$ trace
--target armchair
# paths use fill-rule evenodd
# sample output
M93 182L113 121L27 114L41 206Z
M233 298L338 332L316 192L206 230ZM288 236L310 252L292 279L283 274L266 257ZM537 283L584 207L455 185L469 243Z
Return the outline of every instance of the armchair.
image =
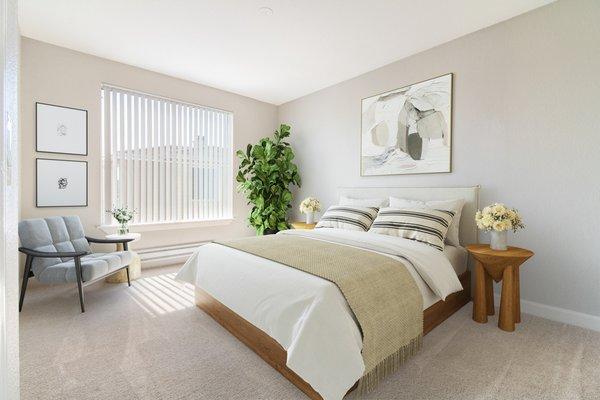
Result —
M20 296L19 311L22 310L27 285L29 278L35 276L40 282L49 284L77 282L81 312L85 312L83 287L91 284L105 277L126 268L128 286L132 286L129 279L129 265L132 259L132 253L128 251L128 242L134 239L98 239L85 236L82 224L78 216L66 216L24 220L19 223L19 235L22 246L18 250L26 255L26 259ZM122 243L124 251L120 251L108 253L93 253L89 243Z

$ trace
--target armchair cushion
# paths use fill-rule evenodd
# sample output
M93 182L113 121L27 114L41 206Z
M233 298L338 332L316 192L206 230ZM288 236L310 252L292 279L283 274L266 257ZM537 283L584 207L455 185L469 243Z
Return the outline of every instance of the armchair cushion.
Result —
M132 254L129 250L109 253L95 253L87 255L81 258L82 278L84 282L90 281L104 276L113 271L130 264L132 260ZM45 268L37 277L41 282L50 284L54 283L77 282L77 277L75 267L75 261L72 259Z
M91 251L89 244L86 239L80 219L76 216L68 216L64 217L50 217L42 219L34 219L24 220L19 223L19 235L22 246L34 250L46 252L67 252L84 251L90 253ZM69 260L69 258L39 258L37 257L33 259L32 270L36 276L41 276L46 268L56 265Z

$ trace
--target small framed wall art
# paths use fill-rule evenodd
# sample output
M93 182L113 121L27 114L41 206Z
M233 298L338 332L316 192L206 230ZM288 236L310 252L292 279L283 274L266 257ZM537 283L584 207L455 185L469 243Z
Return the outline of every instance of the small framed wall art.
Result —
M88 203L87 161L62 160L37 158L36 161L36 207L86 207Z
M43 103L36 102L36 151L39 152L84 155L88 154L87 110L65 107Z

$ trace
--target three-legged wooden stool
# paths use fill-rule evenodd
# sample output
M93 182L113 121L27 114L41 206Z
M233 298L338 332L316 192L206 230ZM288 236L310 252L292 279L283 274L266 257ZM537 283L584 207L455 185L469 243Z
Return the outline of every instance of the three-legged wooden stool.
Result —
M466 247L475 260L475 286L473 300L473 320L480 323L487 323L487 315L494 315L494 299L492 279L497 282L503 281L502 286L500 310L498 325L500 329L511 332L515 330L515 324L521 322L520 311L520 293L519 266L535 254L528 250L514 247L510 247L505 251L492 250L486 243L480 245L470 245Z

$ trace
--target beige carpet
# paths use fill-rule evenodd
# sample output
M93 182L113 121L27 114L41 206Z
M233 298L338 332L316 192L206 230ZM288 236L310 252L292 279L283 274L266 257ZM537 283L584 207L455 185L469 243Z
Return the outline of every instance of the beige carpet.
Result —
M21 371L22 399L306 399L302 393L211 319L193 305L193 290L172 280L173 268L151 271L128 288L123 284L96 284L86 289L86 313L80 315L76 288L72 286L48 287L33 283L27 296L21 318ZM470 320L471 306L468 305L424 338L424 350L398 373L384 382L367 399L458 399L600 399L600 333L525 315L516 332L511 334L499 331L494 317L486 326ZM348 398L355 399L360 397L352 393Z

